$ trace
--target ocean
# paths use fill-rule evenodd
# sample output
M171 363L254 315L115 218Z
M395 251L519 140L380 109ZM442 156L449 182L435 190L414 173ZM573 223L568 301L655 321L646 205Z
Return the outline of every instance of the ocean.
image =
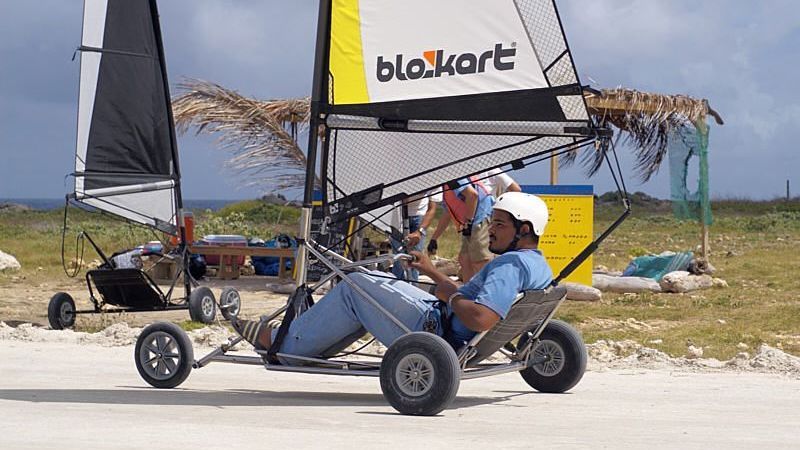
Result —
M7 203L13 203L27 206L36 210L50 210L63 208L65 202L63 198L48 199L34 198L26 198L22 199L16 198L0 198L0 204ZM208 209L216 211L229 204L243 200L213 200L191 199L184 199L184 207L188 209Z

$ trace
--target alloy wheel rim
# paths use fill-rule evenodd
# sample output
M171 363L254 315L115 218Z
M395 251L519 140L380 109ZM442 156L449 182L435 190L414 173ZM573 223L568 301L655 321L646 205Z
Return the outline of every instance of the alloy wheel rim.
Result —
M172 336L167 333L159 331L148 335L139 352L139 358L142 366L148 376L157 380L166 380L172 377L181 363L182 357L176 341Z
M396 383L403 394L413 397L418 397L427 393L432 387L435 377L435 371L432 362L426 357L420 354L409 354L402 358L398 364L395 373Z
M553 376L557 374L563 369L565 362L564 352L561 346L556 342L549 340L541 340L536 345L533 351L533 357L536 359L545 358L544 362L532 366L533 370L540 375L545 376Z

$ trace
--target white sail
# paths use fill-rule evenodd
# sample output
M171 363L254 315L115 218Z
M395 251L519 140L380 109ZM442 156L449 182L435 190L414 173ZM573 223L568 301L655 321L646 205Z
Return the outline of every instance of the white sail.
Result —
M81 67L75 171L75 190L73 196L79 202L124 218L172 233L176 233L176 213L179 207L179 176L177 156L155 0L85 0L81 45Z

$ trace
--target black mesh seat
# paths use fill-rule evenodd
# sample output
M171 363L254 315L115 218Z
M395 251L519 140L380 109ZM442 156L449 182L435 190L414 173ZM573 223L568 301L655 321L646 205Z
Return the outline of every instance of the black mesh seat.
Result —
M165 306L166 302L162 293L142 270L132 269L115 269L111 270L105 269L92 270L87 273L87 279L94 284L104 303L121 307L126 307L136 309L151 309Z
M494 353L525 331L535 327L532 337L538 337L547 321L565 298L568 290L561 285L543 290L528 291L521 293L505 318L499 322L481 338L477 336L480 340L476 343L472 342L468 345L474 345L475 354L469 360L467 366L473 366Z

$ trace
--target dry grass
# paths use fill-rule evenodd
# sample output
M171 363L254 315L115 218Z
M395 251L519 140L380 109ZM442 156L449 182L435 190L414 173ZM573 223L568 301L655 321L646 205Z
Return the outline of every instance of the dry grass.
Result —
M736 355L740 341L753 349L760 343L781 347L792 354L800 355L800 255L800 202L740 203L730 201L715 205L715 223L711 229L711 261L717 270L715 276L725 279L731 287L725 289L713 289L687 294L650 294L624 295L606 293L599 303L566 302L557 315L581 328L587 343L602 339L632 339L642 344L663 350L674 356L684 355L688 343L704 347L706 356L724 359ZM23 282L34 287L40 283L66 280L60 263L61 219L59 212L26 212L0 215L0 249L17 257L24 268L18 273L0 273L0 287ZM693 223L678 221L665 214L638 210L605 243L595 255L594 263L618 270L623 270L633 256L647 252L695 250L699 240L699 227ZM71 215L72 240L76 229L88 228L105 248L127 248L152 239L150 232L78 213ZM452 257L458 250L458 236L450 230L440 241L440 255ZM275 222L259 223L256 217L250 217L245 225L256 230L273 230ZM594 228L599 231L611 221L610 214L601 208ZM86 260L95 259L92 249L87 247ZM67 240L68 251L74 251L74 241ZM207 220L200 215L196 221ZM649 343L661 339L661 344Z

